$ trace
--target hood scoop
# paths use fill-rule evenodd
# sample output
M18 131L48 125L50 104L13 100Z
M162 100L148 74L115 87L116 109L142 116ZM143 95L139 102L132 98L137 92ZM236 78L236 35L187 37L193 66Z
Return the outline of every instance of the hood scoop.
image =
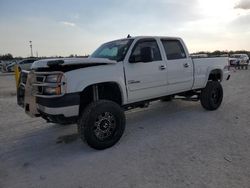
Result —
M63 64L64 64L64 60L52 60L47 62L47 66L52 67L59 66Z

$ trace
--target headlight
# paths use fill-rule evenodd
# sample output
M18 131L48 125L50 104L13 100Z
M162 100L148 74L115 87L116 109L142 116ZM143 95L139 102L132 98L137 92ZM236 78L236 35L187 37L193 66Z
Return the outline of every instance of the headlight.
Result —
M46 95L60 95L61 93L61 88L59 87L44 87L43 93Z
M34 87L37 91L37 95L42 96L42 95L50 97L59 96L60 96L65 93L65 78L63 74L63 73L58 72L60 73L54 72L56 73L43 73L41 74L37 73L36 83L32 84L36 87Z
M62 76L58 74L56 75L48 75L46 78L45 82L50 83L57 83L61 81L61 78Z

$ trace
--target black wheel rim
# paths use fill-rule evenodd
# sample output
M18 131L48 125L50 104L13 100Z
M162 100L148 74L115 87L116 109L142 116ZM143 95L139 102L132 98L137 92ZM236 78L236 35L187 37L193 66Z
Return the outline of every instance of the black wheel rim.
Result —
M220 88L216 88L212 90L211 94L211 98L214 104L218 104L220 101L221 97L221 93L219 89Z
M116 129L116 122L115 118L113 114L109 112L105 112L101 114L96 118L96 120L94 126L94 133L97 139L101 141L105 141L108 140L113 137L114 134Z

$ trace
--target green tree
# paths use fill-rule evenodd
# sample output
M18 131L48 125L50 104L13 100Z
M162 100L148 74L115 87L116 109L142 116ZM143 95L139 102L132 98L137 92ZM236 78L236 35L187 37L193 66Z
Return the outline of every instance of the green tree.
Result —
M0 60L12 60L13 58L12 54L8 53L9 54L0 55Z

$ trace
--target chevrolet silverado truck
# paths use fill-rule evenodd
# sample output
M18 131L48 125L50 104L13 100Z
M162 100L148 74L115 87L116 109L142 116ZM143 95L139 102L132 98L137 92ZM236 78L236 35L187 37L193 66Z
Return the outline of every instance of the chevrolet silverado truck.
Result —
M223 97L223 89L220 82L229 79L228 58L191 58L187 49L182 39L175 37L143 37L131 37L108 42L100 46L92 55L87 58L65 58L38 60L33 63L30 71L22 71L19 82L17 96L18 104L23 107L28 114L33 117L41 117L50 122L62 124L67 123L77 123L79 135L83 141L86 141L89 146L96 149L104 149L112 146L120 140L125 128L125 116L124 111L128 110L132 108L147 106L151 101L158 100L170 100L175 96L181 96L185 98L190 98L194 96L200 101L202 106L207 110L216 110L221 104Z

